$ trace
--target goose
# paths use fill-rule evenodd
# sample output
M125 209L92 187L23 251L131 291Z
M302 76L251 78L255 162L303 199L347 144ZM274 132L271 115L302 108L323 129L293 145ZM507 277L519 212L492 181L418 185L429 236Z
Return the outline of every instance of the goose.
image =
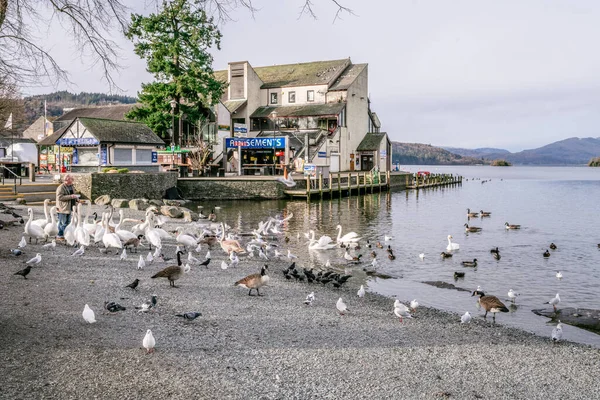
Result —
M89 246L90 242L90 236L87 230L83 229L83 220L81 217L82 206L80 202L77 207L77 225L74 232L75 237L75 241L80 245Z
M58 233L58 226L56 218L56 208L54 205L50 210L50 212L51 222L47 224L44 228L44 232L46 236L46 240L50 237L56 237Z
M555 312L557 311L557 307L556 307L561 301L559 294L557 293L555 297L549 301L544 303L545 304L549 304L553 306Z
M508 296L510 300L511 300L514 304L517 297L518 295L519 297L519 293L514 292L513 288L508 291Z
M351 242L353 243L358 242L361 238L354 232L350 232L346 234L343 236L341 235L342 231L342 227L341 225L337 225L336 229L338 230L337 240L336 240L338 244Z
M466 267L477 267L477 259L475 258L474 257L473 261L462 261L461 264Z
M549 258L551 254L547 248L546 250L543 254L544 259L545 258Z
M467 216L468 218L475 217L479 217L479 213L475 212L471 212L469 208L467 208Z
M551 337L554 344L558 343L562 339L563 333L562 328L562 324L560 320L558 320L558 323L554 329L553 329Z
M446 249L448 251L459 250L460 247L459 244L452 242L453 235L448 235L447 237L448 241L448 245Z
M181 261L181 256L182 252L179 251L176 253L177 257L177 265L169 266L160 271L151 277L153 279L163 277L167 278L171 287L177 287L174 282L177 280L183 275L184 271L184 267Z
M24 234L29 237L29 242L33 238L35 238L37 243L39 239L45 238L45 233L43 229L38 225L33 224L33 212L32 208L28 208L28 212L29 218L25 226L24 230Z
M550 249L555 250L557 249L557 246L553 243L552 242L549 246Z
M260 288L268 284L270 279L267 274L268 266L265 264L261 269L260 273L251 274L241 279L234 283L234 286L239 286L250 290L248 294L250 297L252 290L256 290L258 296L262 296L259 291Z
M480 210L480 217L489 217L491 216L491 212L487 212L482 210Z
M516 230L521 228L521 225L511 224L510 224L507 222L505 222L505 228L508 230Z
M484 318L487 318L487 313L490 312L493 314L493 319L495 322L496 313L501 312L509 312L509 310L497 297L488 295L486 296L483 291L477 290L473 292L472 296L476 296L476 295L480 296L479 300L479 304L484 308L485 312Z
M221 234L221 238L219 239L219 243L222 249L227 253L233 251L239 254L242 254L246 252L237 240L224 240L225 236L225 227L223 223L221 223L221 227L222 231Z
M195 238L190 235L186 234L183 233L183 229L182 227L178 227L176 231L178 232L176 239L177 243L179 243L183 245L185 251L186 250L187 252L187 248L195 248L198 244Z
M143 235L140 235L136 238L132 238L127 240L123 242L123 249L130 248L130 250L136 249L134 250L137 254L137 250L140 244L143 237Z
M443 252L441 254L442 259L443 258L449 258L453 256L451 253Z
M75 233L76 226L78 217L75 207L73 207L71 214L71 220L69 224L64 230L64 237L66 241L69 246L73 246L74 245L76 240Z
M478 232L482 231L482 228L478 227L470 226L466 223L464 225L466 233L467 232Z
M495 252L493 253L492 254L494 259L499 260L501 259L501 256L499 252Z
M32 223L43 228L50 222L48 205L49 205L50 200L45 198L44 203L44 210L45 218L39 219L32 221Z
M108 218L104 220L104 227L105 231L102 237L102 241L107 251L111 248L115 248L119 250L123 248L122 243L118 235L109 231L109 225L108 227L109 222Z

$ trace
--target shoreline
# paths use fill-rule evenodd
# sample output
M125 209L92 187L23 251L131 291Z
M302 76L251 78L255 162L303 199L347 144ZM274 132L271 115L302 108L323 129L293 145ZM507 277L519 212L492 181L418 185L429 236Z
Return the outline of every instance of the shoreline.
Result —
M600 365L600 351L592 346L568 342L553 345L549 339L518 329L474 318L470 325L461 325L457 314L420 306L414 319L400 324L392 312L393 298L368 292L363 300L355 295L361 282L352 279L340 289L287 281L281 272L290 261L268 262L271 281L264 291L265 297L248 296L246 290L232 286L235 281L258 270L264 262L240 257L240 266L223 270L218 266L227 256L216 246L208 269L195 266L177 282L178 289L170 288L166 279L150 279L151 275L168 264L153 264L138 272L137 257L133 252L124 263L115 254L105 255L92 245L81 258L71 258L72 249L59 245L54 253L27 244L21 257L11 256L7 249L16 247L24 226L16 226L0 230L4 268L0 298L0 319L3 386L0 390L1 398L182 398L358 398L367 395L377 398L437 398L447 396L458 398L600 398L594 366ZM42 254L41 267L34 267L27 280L13 274L38 252ZM146 355L141 345L146 330L151 328L156 339L156 354ZM158 296L157 312L139 313L132 309L154 294ZM102 315L103 301L117 301L128 309L116 315ZM97 324L86 324L80 315L86 302L96 312ZM188 323L173 314L197 310L204 315ZM334 304L341 295L351 312L339 317ZM168 257L174 256L175 240L169 240L162 249ZM311 290L317 298L309 308L301 304ZM124 287L136 278L142 279L137 291ZM127 217L144 215L142 211L124 209ZM182 220L171 220L167 226L172 227ZM207 248L202 253L193 255L202 260ZM42 207L33 207L37 217Z

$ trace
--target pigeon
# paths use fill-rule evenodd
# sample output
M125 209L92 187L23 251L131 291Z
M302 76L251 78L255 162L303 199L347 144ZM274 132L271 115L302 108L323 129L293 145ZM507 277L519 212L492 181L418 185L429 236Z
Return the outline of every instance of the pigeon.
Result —
M191 263L199 263L199 260L192 255L192 252L189 252L188 255L188 261Z
M177 317L181 317L185 319L190 321L193 320L202 315L201 313L197 312L185 312L187 313L180 314L176 314Z
M199 264L201 266L205 266L208 270L208 266L211 260L210 258L207 258L205 261Z
M562 324L559 319L558 323L552 332L552 340L554 344L558 343L562 338L563 334L562 328Z
M26 264L39 264L41 261L41 254L39 253L37 253L35 257L27 261Z
M19 249L10 249L11 254L13 254L15 256L19 256L23 254L21 250Z
M147 301L140 306L136 306L135 309L140 310L137 312L146 312L150 310L152 308L156 307L157 301L157 297L156 295L152 295L151 299Z
M153 353L154 351L155 343L156 345L155 339L150 329L148 329L146 334L143 340L143 346L147 351L147 353Z
M418 309L419 304L416 299L413 299L410 303L410 308L414 311L412 312L416 312L417 307Z
M95 315L93 311L88 305L89 304L85 304L84 309L82 313L82 317L83 317L85 321L91 324L96 322L95 317Z
M557 293L555 297L551 300L550 301L543 303L545 304L549 304L553 306L555 312L557 311L557 307L556 307L560 302L561 300L558 293Z
M137 267L138 270L143 269L145 266L146 265L144 259L142 255L140 255Z
M73 256L82 256L84 254L85 250L84 245L80 245L82 246L70 255Z
M363 285L361 285L360 288L357 293L358 297L363 298L365 295L365 290Z
M127 287L128 287L135 290L139 284L140 280L139 279L135 279L133 282L126 286Z
M105 301L104 304L104 308L108 311L112 313L114 313L120 311L124 311L127 309L126 308L115 302L111 302Z
M56 242L57 241L53 240L49 243L45 244L42 246L44 249L51 250L53 251L56 247Z
M18 248L22 249L23 248L27 245L27 243L24 236L23 235L18 245Z
M461 323L466 324L470 323L472 318L469 312L465 312L465 314L461 316Z
M344 315L345 312L349 311L347 308L347 307L342 298L340 297L337 302L336 305L337 310L339 311L340 315Z
M310 292L312 293L308 294L304 302L305 305L311 305L315 298L314 292Z
M221 269L225 270L229 267L228 264L224 261L222 261L221 264Z
M127 259L127 255L126 248L123 248L123 250L120 256L120 260L125 260Z
M154 259L151 252L149 252L146 258L146 262L148 263L152 263Z
M24 277L24 279L28 279L25 277L30 273L31 269L31 266L27 266L27 267L13 274L15 275L19 275Z

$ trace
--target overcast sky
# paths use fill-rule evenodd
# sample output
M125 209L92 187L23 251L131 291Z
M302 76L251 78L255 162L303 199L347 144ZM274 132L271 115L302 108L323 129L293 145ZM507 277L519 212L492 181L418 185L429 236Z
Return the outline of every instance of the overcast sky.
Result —
M345 15L334 23L335 7L330 0L313 0L318 19L298 18L303 0L252 0L259 10L253 18L247 10L241 9L232 14L236 21L223 25L222 51L214 50L215 69L224 69L230 61L248 60L253 66L294 63L350 57L353 63L369 63L369 88L373 111L377 112L391 140L426 143L438 146L503 148L514 151L537 147L569 137L600 137L600 52L597 47L600 36L600 0L527 0L394 0L337 0L355 11L355 16ZM69 69L74 86L61 86L71 91L106 92L108 88L100 73L83 65L71 46L65 45L69 34L54 28L47 41L63 66ZM122 70L117 82L126 94L135 96L142 83L152 79L145 71L145 63L137 58L127 40L116 35L115 40L122 46ZM137 4L136 11L143 12L147 0L128 0L126 4ZM55 87L27 89L27 93L47 93Z

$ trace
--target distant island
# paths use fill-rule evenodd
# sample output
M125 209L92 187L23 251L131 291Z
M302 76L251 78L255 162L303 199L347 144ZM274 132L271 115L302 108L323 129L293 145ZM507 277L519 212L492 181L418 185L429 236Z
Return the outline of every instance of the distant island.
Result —
M593 167L600 167L600 157L594 157L588 164L588 166Z
M513 165L505 160L497 159L498 160L494 160L489 164L492 166L511 166Z

